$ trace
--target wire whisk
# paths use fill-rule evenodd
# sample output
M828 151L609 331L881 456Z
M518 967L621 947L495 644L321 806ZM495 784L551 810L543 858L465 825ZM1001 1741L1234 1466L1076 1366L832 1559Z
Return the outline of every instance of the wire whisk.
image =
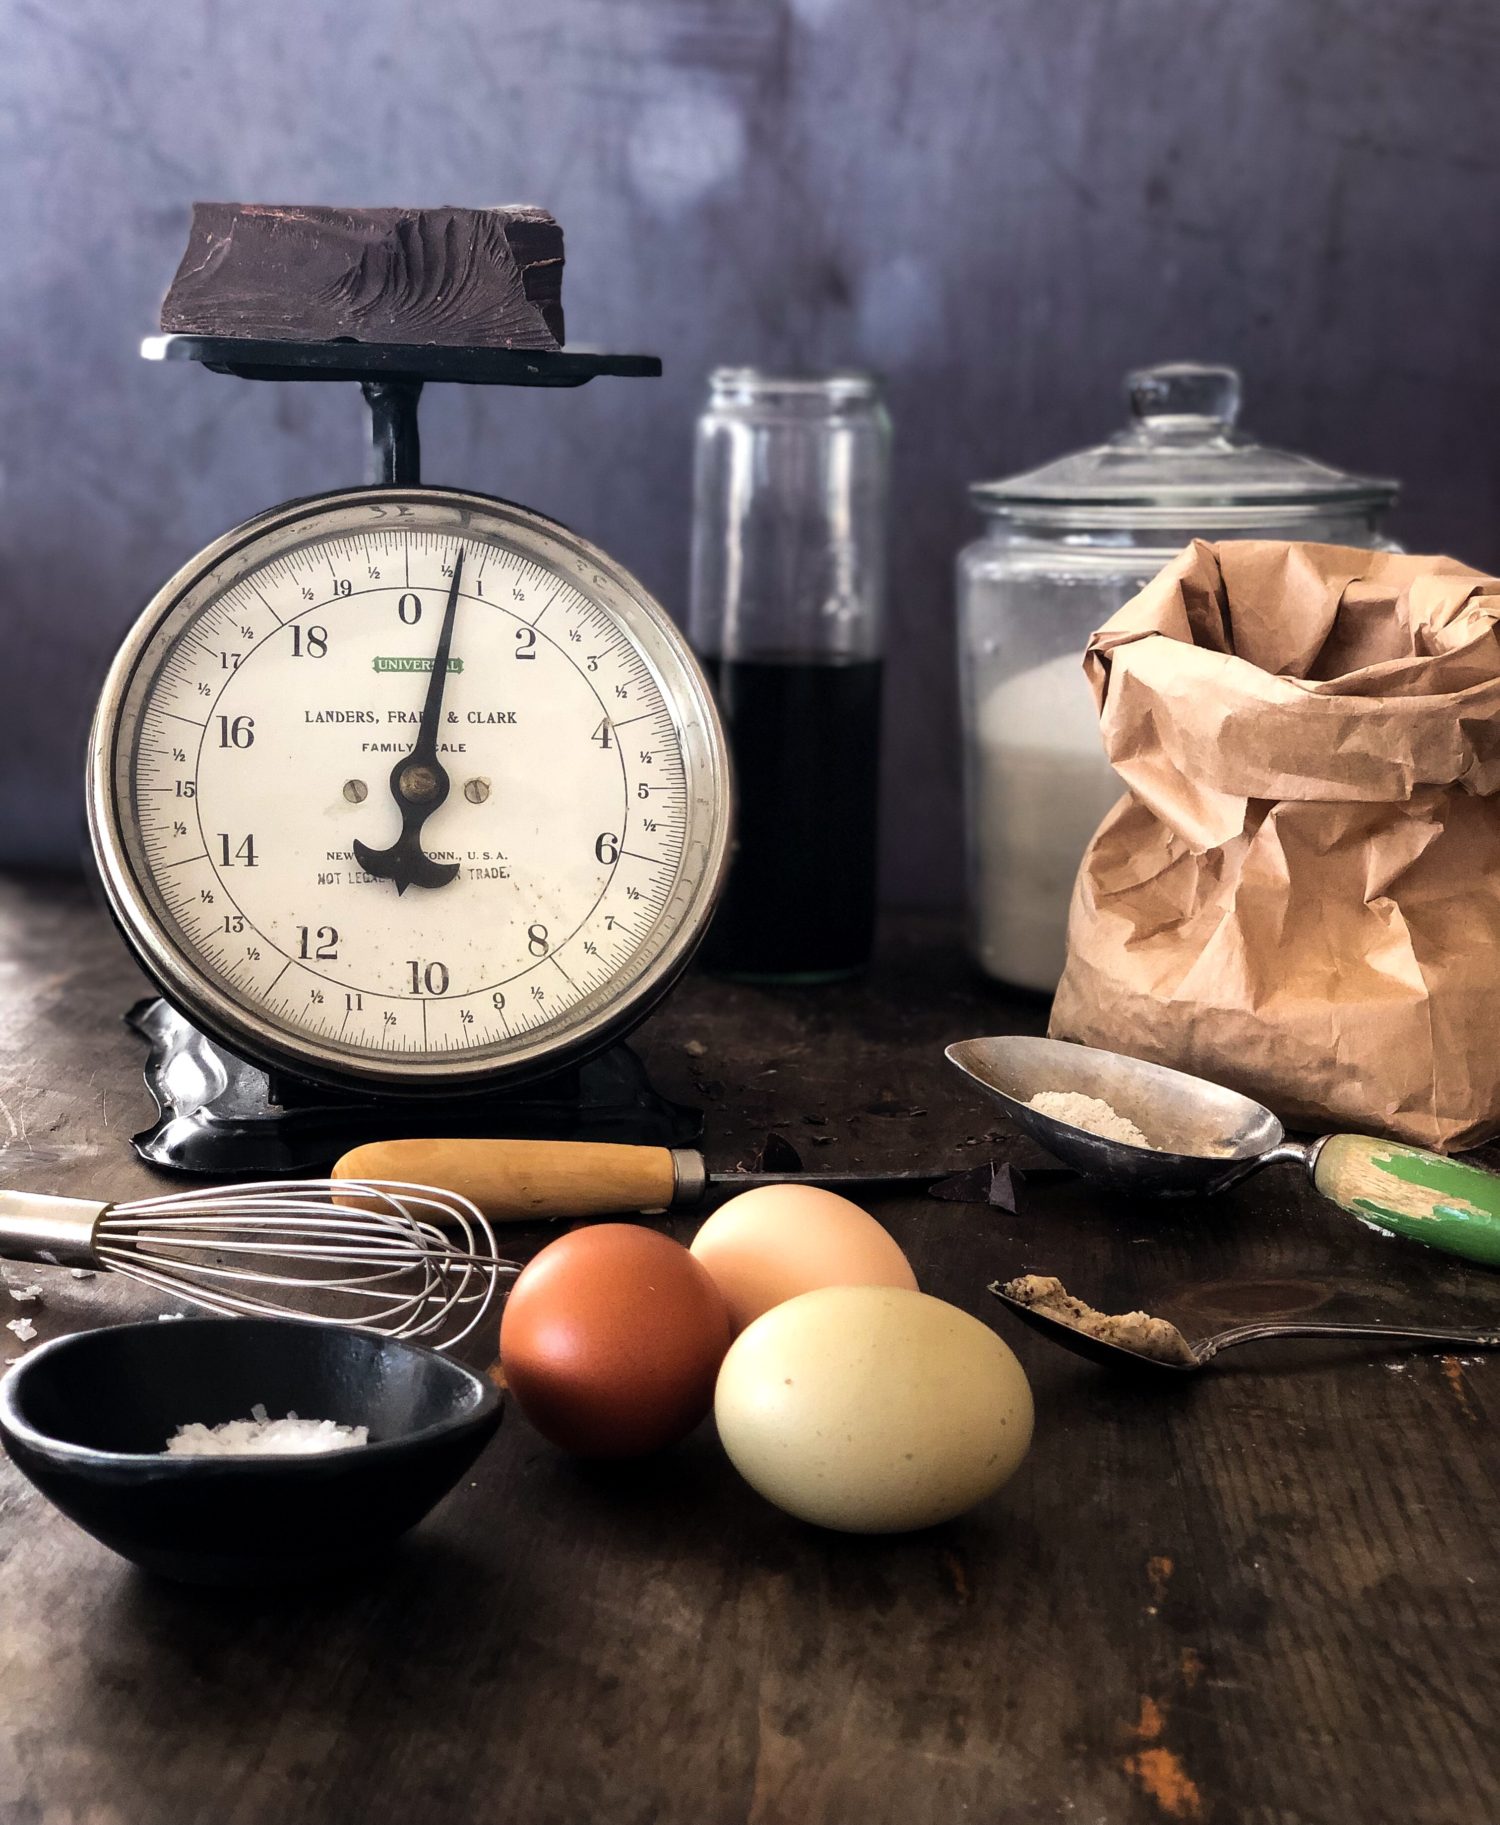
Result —
M113 1204L0 1189L0 1256L48 1264L99 1268L128 1277L216 1312L353 1326L447 1350L470 1334L489 1311L502 1278L519 1272L519 1264L499 1258L492 1226L474 1202L457 1193L397 1181L308 1179L210 1187Z

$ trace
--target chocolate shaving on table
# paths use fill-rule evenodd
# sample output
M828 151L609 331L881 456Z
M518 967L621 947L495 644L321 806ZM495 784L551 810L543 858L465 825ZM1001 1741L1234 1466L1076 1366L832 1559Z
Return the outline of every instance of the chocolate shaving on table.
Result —
M777 1133L768 1133L755 1156L755 1166L746 1166L746 1172L801 1172L803 1168L803 1157L786 1137Z
M887 1118L913 1119L923 1117L927 1114L927 1108L900 1102L890 1090L882 1089L875 1100L865 1106L864 1112L869 1115Z
M981 1165L933 1182L927 1189L929 1196L945 1201L969 1203L989 1203L997 1168L989 1161Z
M798 1150L783 1136L775 1132L768 1132L752 1155L738 1163L735 1170L751 1173L801 1173L804 1169L804 1163Z
M993 1206L1016 1213L1018 1208L1016 1198L1019 1190L1072 1180L1081 1176L1073 1168L1061 1166L1020 1166L1007 1163L996 1167L996 1178L989 1200Z
M986 1162L981 1165L935 1182L928 1189L928 1195L947 1201L981 1203L1015 1214L1018 1210L1017 1194L1021 1189L1079 1177L1073 1169L1064 1167L1024 1167L1005 1162Z

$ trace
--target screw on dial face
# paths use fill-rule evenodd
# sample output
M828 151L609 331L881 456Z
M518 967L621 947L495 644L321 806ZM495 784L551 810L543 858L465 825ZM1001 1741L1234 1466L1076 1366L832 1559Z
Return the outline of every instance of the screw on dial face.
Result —
M603 553L529 510L455 491L388 489L329 496L276 510L227 535L160 591L120 650L97 713L90 762L90 823L112 907L139 957L191 1020L255 1061L344 1084L438 1089L537 1075L595 1049L642 1014L682 967L713 906L728 846L727 754L705 683L663 610Z
M423 850L420 838L424 822L446 801L450 787L449 777L438 756L438 732L465 555L461 546L457 553L416 741L409 755L395 764L390 775L391 792L402 818L402 830L395 844L384 850L373 850L356 838L352 846L357 860L370 875L392 881L399 897L412 885L431 889L445 886L457 877L460 864L434 862Z

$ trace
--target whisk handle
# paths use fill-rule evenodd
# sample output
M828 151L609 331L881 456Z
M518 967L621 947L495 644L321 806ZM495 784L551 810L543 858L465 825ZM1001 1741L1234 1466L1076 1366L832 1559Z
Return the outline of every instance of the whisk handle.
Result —
M0 1258L51 1265L98 1267L93 1244L97 1222L109 1205L91 1200L0 1189Z
M667 1209L702 1187L702 1164L699 1157L659 1147L608 1143L422 1138L368 1143L344 1155L333 1168L332 1178L396 1181L430 1186L467 1196L490 1220L517 1222Z

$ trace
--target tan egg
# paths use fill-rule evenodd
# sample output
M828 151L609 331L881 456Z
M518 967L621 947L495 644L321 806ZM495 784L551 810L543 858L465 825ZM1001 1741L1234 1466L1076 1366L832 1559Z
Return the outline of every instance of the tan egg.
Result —
M736 1333L764 1312L790 1298L818 1288L841 1285L889 1286L915 1290L917 1283L909 1262L891 1235L865 1211L841 1195L813 1186L789 1184L757 1187L733 1197L703 1223L690 1250L715 1280L729 1309Z
M772 1308L741 1333L722 1362L715 1394L715 1414L722 1443L737 1469L760 1494L790 1514L828 1528L859 1533L910 1531L953 1518L1001 1487L1024 1459L1033 1433L1033 1404L1026 1376L1009 1348L987 1325L950 1304L913 1290L873 1287L833 1287L807 1293Z

